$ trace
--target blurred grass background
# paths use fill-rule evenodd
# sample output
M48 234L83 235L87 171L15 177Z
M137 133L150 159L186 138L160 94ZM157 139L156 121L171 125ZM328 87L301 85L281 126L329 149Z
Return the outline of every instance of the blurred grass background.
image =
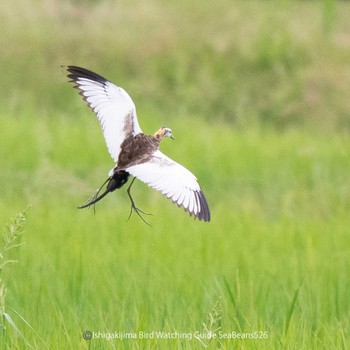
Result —
M62 72L58 67L63 64L84 65L101 72L124 85L132 94L139 107L163 115L186 114L195 115L213 123L219 120L242 126L257 122L281 127L311 123L318 126L348 128L348 106L347 89L350 77L349 69L345 63L349 60L348 3L326 0L317 2L273 1L219 1L214 7L211 2L179 1L175 3L164 1L133 1L130 5L120 1L25 1L17 0L12 3L1 1L2 45L1 65L3 69L1 83L2 91L1 101L4 108L15 114L22 105L47 114L54 112L71 113L73 104L79 105L65 85Z
M8 325L0 344L5 349L22 349L29 346L40 349L200 349L204 346L198 340L84 340L81 335L84 330L107 332L130 332L159 330L188 332L203 331L203 323L219 299L222 305L219 325L224 332L268 331L268 339L229 339L209 342L209 348L238 349L345 349L349 346L350 280L349 198L350 108L348 94L350 83L350 6L347 2L325 1L143 1L62 1L16 0L11 2L1 1L0 110L0 222L4 224L19 210L32 205L23 239L26 243L18 252L18 264L4 271L1 277L8 288L7 304L28 320L40 337L13 315L26 341ZM139 183L133 189L138 206L153 213L151 230L134 215L128 223L129 202L124 189L109 196L97 206L97 212L76 210L100 184L113 164L106 149L99 124L67 81L63 65L81 65L103 75L129 92L136 105L141 126L146 133L152 133L161 125L171 126L176 140L162 143L162 151L195 172L208 199L212 213L212 222L207 225L194 221L155 191Z

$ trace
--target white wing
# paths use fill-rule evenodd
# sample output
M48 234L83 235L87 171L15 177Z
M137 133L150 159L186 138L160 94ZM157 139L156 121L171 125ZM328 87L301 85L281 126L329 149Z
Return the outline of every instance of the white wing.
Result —
M67 69L70 74L68 75L72 82L76 83L75 87L79 90L81 95L88 105L96 114L101 124L109 152L116 163L120 150L120 145L129 134L135 135L142 132L138 123L135 106L132 100L125 90L115 85L101 76L86 69L68 65Z
M161 152L160 151L156 151L151 159L147 162L132 166L125 169L128 172L151 187L159 191L179 206L183 207L191 216L193 215L199 219L199 220L210 221L210 213L208 205L204 195L198 183L196 178L191 172L181 165L175 162Z

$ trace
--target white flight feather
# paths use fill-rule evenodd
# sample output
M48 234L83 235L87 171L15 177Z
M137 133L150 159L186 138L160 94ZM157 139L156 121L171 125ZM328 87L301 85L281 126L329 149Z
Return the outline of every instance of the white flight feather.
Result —
M78 87L91 109L95 112L102 127L108 150L115 162L118 160L121 144L127 136L125 130L125 124L128 123L133 126L131 131L134 136L142 132L137 119L136 108L131 98L124 89L121 88L106 80L104 83L91 79L78 77L75 81Z
M152 159L147 162L131 166L124 169L129 173L151 187L157 190L176 203L195 215L199 213L201 209L196 197L195 192L200 192L201 190L196 178L189 170L172 160L168 157L158 150L153 155Z

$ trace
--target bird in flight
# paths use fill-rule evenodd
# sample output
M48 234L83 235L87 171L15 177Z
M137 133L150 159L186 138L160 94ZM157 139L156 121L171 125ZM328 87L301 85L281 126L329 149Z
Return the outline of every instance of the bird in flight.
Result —
M130 217L133 211L147 224L148 224L141 214L150 215L137 207L130 193L131 186L136 178L160 192L192 216L206 222L210 222L210 211L205 197L194 175L184 167L168 157L159 150L160 142L166 137L174 139L170 128L162 127L153 135L145 135L140 128L136 113L136 108L132 100L125 90L97 74L84 68L68 65L67 69L70 80L79 91L81 96L96 115L102 127L108 150L116 164L114 168L109 172L107 180L103 184L89 200L78 208L86 208L92 206L108 194L122 187L128 180L131 174L133 178L127 190L131 204ZM106 184L105 191L100 195L101 190Z

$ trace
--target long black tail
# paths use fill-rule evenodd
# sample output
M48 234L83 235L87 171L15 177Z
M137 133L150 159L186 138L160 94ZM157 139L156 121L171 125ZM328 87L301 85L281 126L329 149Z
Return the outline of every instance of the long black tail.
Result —
M96 203L106 196L108 193L112 192L117 189L121 188L128 180L130 174L122 170L115 173L105 181L92 197L90 197L87 203L83 205L78 207L80 209L87 208ZM107 182L106 190L103 193L99 195L99 194Z

